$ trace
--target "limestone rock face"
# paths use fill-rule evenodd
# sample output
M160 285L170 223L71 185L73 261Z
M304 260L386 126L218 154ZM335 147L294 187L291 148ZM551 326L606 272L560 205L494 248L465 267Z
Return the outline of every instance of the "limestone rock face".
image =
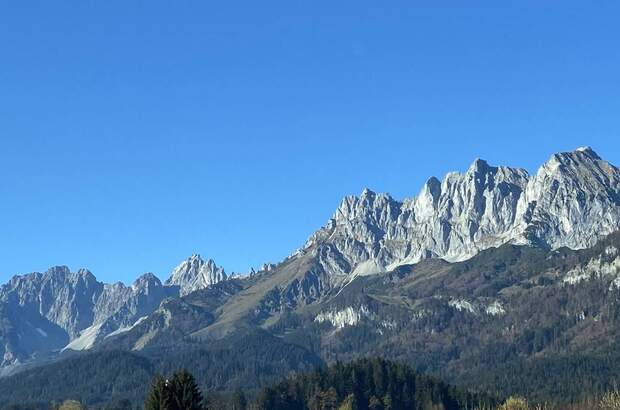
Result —
M159 308L161 303L171 297L179 297L226 279L226 273L211 260L203 261L199 255L193 255L176 268L165 285L152 273L143 274L129 286L119 282L111 284L99 282L91 272L84 268L72 273L67 266L52 267L47 271L14 276L11 280L0 288L0 353L4 356L0 361L0 369L23 363L35 357L40 357L64 350L84 350L89 349L107 337L129 330L141 320Z
M571 152L556 154L531 177L524 169L492 166L477 158L465 173L449 173L441 182L432 176L416 197L399 202L386 194L377 194L367 189L358 197L346 197L326 225L310 237L302 250L313 252L325 270L336 275L355 275L376 273L407 263L413 263L426 258L442 258L449 261L459 261L471 257L481 250L507 243L529 244L551 248L566 246L575 249L592 246L600 237L620 229L620 170L602 159L588 147Z
M166 282L167 285L174 285L179 286L181 296L185 295L192 292L227 279L224 268L218 267L212 259L205 261L199 255L194 254L174 269L170 277Z
M537 174L531 178L526 190L519 203L519 217L514 239L555 248L563 246L576 249L592 246L601 236L619 229L620 225L620 170L602 159L588 146L572 152L555 154L539 169Z
M141 317L149 314L158 307L162 300L171 296L178 296L178 287L164 285L152 274L148 273L137 279L131 287L121 283L105 284L97 281L92 273L84 269L72 273L67 266L52 267L44 273L33 273L14 277L0 288L0 336L4 350L1 366L7 366L27 361L32 354L43 355L67 348L75 350L82 350L90 347L98 340L122 327L129 326Z
M26 275L13 277L10 282L2 286L0 290L0 301L24 308L33 313L37 313L66 331L70 337L76 335L80 329L87 327L94 319L96 302L103 292L104 288L89 271L82 269L75 273L70 272L66 266L60 266L49 269L46 273L33 273Z

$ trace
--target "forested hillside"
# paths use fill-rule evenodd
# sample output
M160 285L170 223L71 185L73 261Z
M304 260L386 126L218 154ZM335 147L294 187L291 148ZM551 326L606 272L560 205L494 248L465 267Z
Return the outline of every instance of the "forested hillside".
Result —
M184 347L171 351L160 351L149 357L123 351L107 351L84 354L42 367L28 370L13 376L0 379L0 405L27 404L45 407L48 403L74 399L98 408L112 402L127 400L135 404L142 403L152 377L158 373L169 374L184 367L190 370L196 377L202 390L206 392L221 391L242 387L251 394L264 385L279 379L288 373L307 371L323 364L319 358L301 347L283 343L277 338L265 332L255 331L236 340L234 347L218 344L209 348L205 346Z
M276 385L264 388L260 393L256 401L256 408L261 409L286 410L325 409L337 408L348 409L413 409L417 410L436 409L455 410L494 405L497 401L487 395L470 392L450 386L434 378L417 373L407 366L379 359L363 359L349 364L338 364L307 374L296 376Z

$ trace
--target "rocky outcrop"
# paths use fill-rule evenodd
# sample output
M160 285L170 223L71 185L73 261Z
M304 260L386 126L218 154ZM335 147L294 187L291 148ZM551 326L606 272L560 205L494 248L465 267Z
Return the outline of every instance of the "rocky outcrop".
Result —
M224 269L217 266L215 262L211 259L204 261L198 254L194 254L174 269L170 277L166 282L166 285L174 285L180 287L180 294L183 296L196 290L205 288L210 285L214 284L227 279L227 276Z
M452 261L464 260L487 248L500 246L505 243L530 244L554 249L564 246L576 249L592 246L600 237L620 229L620 170L602 159L590 148L585 147L572 152L555 154L532 178L524 169L492 166L477 158L465 173L449 173L441 182L434 177L430 178L416 197L399 202L387 194L377 194L367 189L358 197L346 197L326 225L310 237L304 247L304 252L313 252L325 270L337 275L359 275L376 273L391 269L396 266L434 257Z
M555 154L538 171L530 180L524 193L519 201L517 225L511 239L518 243L531 243L554 248L565 246L575 249L593 246L600 237L620 228L620 170L602 159L588 146L572 152Z
M137 279L131 287L121 283L109 284L98 282L92 273L84 269L72 273L66 266L54 267L43 273L34 273L14 277L0 289L0 315L2 319L0 333L4 348L2 365L6 366L28 360L33 354L42 355L63 349L83 350L89 348L99 339L123 327L129 326L139 319L155 310L166 297L178 295L178 287L165 286L152 274L148 273Z

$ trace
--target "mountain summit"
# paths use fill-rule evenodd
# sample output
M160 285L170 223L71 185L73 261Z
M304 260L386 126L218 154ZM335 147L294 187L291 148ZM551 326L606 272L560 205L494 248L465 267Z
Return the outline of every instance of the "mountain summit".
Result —
M451 261L460 261L471 257L481 250L507 243L535 245L553 249L565 246L576 249L592 246L601 236L620 229L620 170L602 159L588 146L569 152L555 154L531 177L525 169L491 166L484 160L476 159L465 173L449 172L441 182L434 177L430 178L416 197L402 201L395 200L388 194L378 194L366 189L358 196L346 197L326 225L311 236L303 250L315 252L325 270L338 275L352 275L377 273L401 265L435 257Z
M197 255L193 255L174 270L165 285L152 273L144 273L129 286L119 282L111 284L99 282L91 272L84 268L72 273L67 266L54 267L45 272L14 276L9 282L0 288L0 341L4 349L0 366L0 374L35 357L39 358L69 350L87 350L109 337L129 330L154 311L168 298L175 298L226 279L224 270L216 266L212 260L204 261Z
M180 287L180 293L182 296L197 290L219 282L228 278L224 269L220 267L211 259L204 261L199 254L194 254L174 269L170 277L166 282L166 285L176 285Z

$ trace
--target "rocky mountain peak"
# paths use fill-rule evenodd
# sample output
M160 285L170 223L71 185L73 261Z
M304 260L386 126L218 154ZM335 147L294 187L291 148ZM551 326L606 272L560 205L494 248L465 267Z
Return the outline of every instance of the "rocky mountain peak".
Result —
M519 220L517 232L525 242L554 248L565 246L576 249L592 246L600 237L620 228L620 170L608 162L604 160L589 147L583 147L571 152L564 152L552 155L550 159L541 166L535 176L530 179L526 190L519 203Z
M555 154L539 168L537 175L566 175L570 178L590 176L600 173L609 174L617 173L617 168L601 158L591 147L581 147L574 151L557 153Z
M599 194L613 201L617 199L616 193L620 188L620 169L602 159L590 147L584 147L571 152L566 152L555 154L544 164L540 167L536 175L532 178L529 189L530 194L542 195L541 190L550 189L554 192L558 190L573 191L571 195L595 195Z
M92 283L90 284L97 282L97 280L93 273L87 269L83 268L80 268L76 273L77 277L78 277L86 283Z
M423 186L417 197L408 201L408 207L412 207L417 220L428 219L435 213L441 194L441 182L434 176L427 180L427 181Z
M312 235L304 248L314 247L324 269L334 274L371 273L430 257L439 257L451 261L464 260L484 249L507 243L528 243L554 248L562 246L581 248L591 246L601 236L620 229L620 173L617 168L602 159L588 146L569 152L554 154L533 177L524 169L489 165L485 160L476 159L464 173L454 172L448 173L441 182L433 177L426 182L417 197L398 202L386 194L377 194L366 188L359 197L345 197L327 225Z
M227 279L227 275L222 267L220 267L211 259L204 261L198 254L194 254L175 268L165 285L174 285L179 286L181 295L185 295L194 291L200 289Z
M468 173L482 173L488 170L490 167L487 161L480 158L476 158L472 163L468 169Z
M575 150L576 153L583 153L587 155L596 159L601 159L601 157L589 146L582 146L584 147L580 147Z
M390 195L386 193L376 193L367 188L365 188L359 196L348 196L344 198L331 219L337 222L350 220L358 218L374 218L378 216L373 214L373 210L382 209L391 204L396 203Z
M55 266L51 267L45 272L45 276L49 277L60 278L64 278L68 277L71 273L69 269L69 267L63 265L61 266Z
M147 272L142 275L135 280L132 285L133 290L134 289L147 288L155 286L160 288L162 285L161 281L151 272Z
M360 196L362 198L371 198L377 195L376 194L376 193L368 188L366 187L365 187L362 192Z

